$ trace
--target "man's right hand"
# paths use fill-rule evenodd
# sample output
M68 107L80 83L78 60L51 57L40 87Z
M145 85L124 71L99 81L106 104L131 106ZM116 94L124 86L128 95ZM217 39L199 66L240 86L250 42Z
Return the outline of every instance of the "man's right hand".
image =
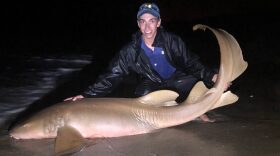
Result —
M84 96L80 95L76 95L78 96L75 96L64 99L64 101L69 101L69 100L73 101L77 101L76 100L84 98Z

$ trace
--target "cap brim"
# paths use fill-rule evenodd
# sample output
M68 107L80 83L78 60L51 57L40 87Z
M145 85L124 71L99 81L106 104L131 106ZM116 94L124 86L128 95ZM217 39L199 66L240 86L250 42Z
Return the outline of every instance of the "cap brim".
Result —
M150 10L143 10L139 11L137 15L137 19L141 18L139 17L146 13L148 13L158 18L160 18L160 14L154 11Z

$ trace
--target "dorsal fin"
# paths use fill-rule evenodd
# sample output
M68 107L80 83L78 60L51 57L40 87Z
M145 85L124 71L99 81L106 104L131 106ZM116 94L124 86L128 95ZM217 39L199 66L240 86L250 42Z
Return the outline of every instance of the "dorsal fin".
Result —
M158 90L160 91L155 91L148 94L144 96L138 98L138 99L140 103L152 106L169 106L177 104L175 101L178 96L179 96L178 93L175 92L170 90Z
M204 84L202 81L200 81L196 83L194 87L193 87L186 100L186 103L192 103L196 101L201 97L209 90Z
M224 106L230 104L231 104L237 101L238 100L238 96L229 91L228 91L224 93L223 93L219 100L217 102L213 107L212 109L213 109Z

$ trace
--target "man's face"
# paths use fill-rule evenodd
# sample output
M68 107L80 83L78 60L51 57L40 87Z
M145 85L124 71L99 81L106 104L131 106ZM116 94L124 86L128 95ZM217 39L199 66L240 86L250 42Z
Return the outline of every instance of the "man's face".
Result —
M148 13L146 13L141 16L140 17L138 20L138 25L140 29L140 30L142 33L143 38L148 40L153 39L154 39L156 35L157 29L160 25L161 24L161 20L154 16Z

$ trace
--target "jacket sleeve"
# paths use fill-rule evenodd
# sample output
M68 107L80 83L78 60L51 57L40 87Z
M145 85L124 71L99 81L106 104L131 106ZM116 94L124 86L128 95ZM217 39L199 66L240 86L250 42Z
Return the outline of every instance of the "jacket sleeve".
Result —
M202 64L199 59L199 57L190 51L184 42L179 36L176 40L177 40L177 42L173 42L173 44L178 43L177 47L179 48L177 49L175 48L179 55L177 56L179 60L178 62L185 72L194 76L200 80L202 80L207 87L211 87L215 84L214 83L212 80L213 76L214 76L215 72ZM173 47L176 45L172 45Z
M82 94L85 97L101 97L106 95L112 92L114 88L116 88L119 83L121 82L125 75L128 75L128 69L124 52L126 51L122 50L121 50L119 54L113 58L108 67L106 71L98 77L97 81L93 84L89 86L88 87Z

